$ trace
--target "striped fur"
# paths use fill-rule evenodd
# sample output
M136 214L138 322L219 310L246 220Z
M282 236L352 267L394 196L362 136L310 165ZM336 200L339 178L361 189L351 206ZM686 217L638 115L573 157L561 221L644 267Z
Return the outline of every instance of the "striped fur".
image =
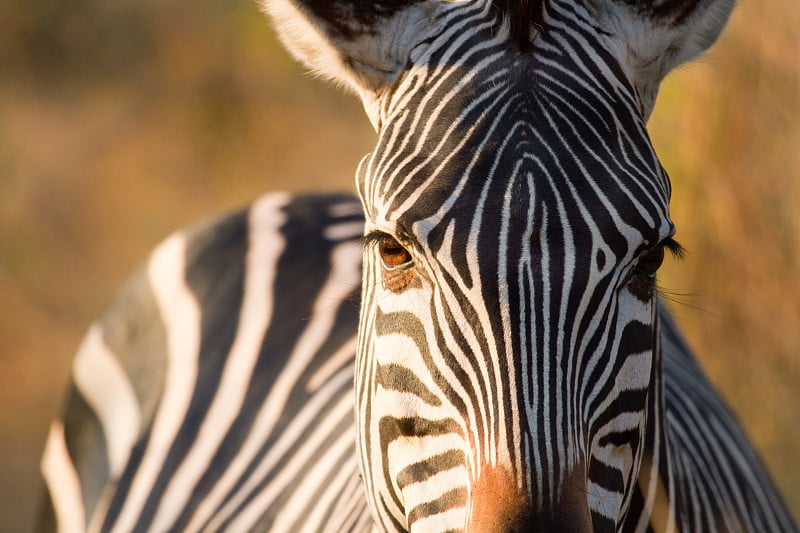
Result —
M79 531L273 530L282 531L339 531L365 528L368 522L353 449L352 382L361 250L358 241L363 225L357 203L347 196L301 197L266 195L247 209L172 236L159 247L102 318L90 330L77 355L64 419L54 422L42 466L50 497L44 530Z
M287 45L301 61L357 90L378 133L377 143L358 168L357 187L366 218L364 272L355 383L357 444L369 505L380 529L422 531L488 530L507 531L669 529L703 514L686 495L694 478L681 462L671 462L660 359L655 277L666 250L679 251L669 214L670 182L653 149L644 124L666 72L712 45L732 8L732 0L498 2L483 0L452 2L381 2L378 10L361 15L359 1L266 0L265 5ZM704 497L734 511L743 527L751 514L770 514L760 503L736 497L732 487L707 485ZM727 476L725 483L740 484L743 479ZM302 25L306 36L289 29Z
M56 424L44 463L47 479L64 476L64 493L50 482L59 520L118 530L298 528L365 526L367 505L378 529L402 531L556 531L793 530L794 526L740 430L704 378L656 300L655 274L667 251L679 251L669 213L670 184L644 128L661 80L670 68L705 49L716 38L732 5L731 0L491 2L487 0L386 2L269 0L264 4L288 46L299 60L356 90L378 132L377 146L360 164L356 179L365 220L347 211L348 232L337 247L324 237L337 222L324 198L292 200L269 196L248 211L245 223L233 216L206 233L173 237L154 253L144 277L153 295L144 299L162 318L148 342L159 343L136 380L110 344L109 328L91 331L76 363L74 399L63 424ZM366 230L357 341L353 342L354 307L341 323L338 303L354 290L359 262L352 248L361 224ZM338 369L313 388L315 366ZM359 493L351 447L353 437L365 493ZM350 286L336 281L338 268L349 271ZM82 453L86 438L104 453ZM98 379L86 368L98 368L108 379ZM345 405L355 397L355 421ZM315 201L318 209L292 210ZM118 390L113 403L101 400Z
M633 88L601 43L587 13L572 6L552 3L529 55L516 52L495 13L479 4L447 13L446 29L384 98L379 145L362 163L357 182L367 217L367 234L390 236L405 247L413 260L401 274L385 269L374 249L366 255L356 382L358 440L370 505L382 528L427 531L456 529L505 520L503 531L525 528L610 531L625 525L642 463L660 455L659 441L646 439L649 415L662 400L654 381L654 296L637 264L675 232L668 215L669 182L651 148ZM487 473L501 470L520 508L506 517L483 517L480 486ZM409 280L399 291L391 286L397 274Z
M355 434L352 406L357 294L353 279L358 279L358 241L363 221L353 210L357 200L336 195L292 198L287 195L269 195L242 211L170 237L126 286L102 318L91 327L74 363L73 383L64 417L53 424L42 469L49 491L40 531L111 531L120 527L118 519L108 517L112 500L120 508L142 509L126 530L151 531L241 528L265 531L367 531L372 523L355 461ZM668 501L680 495L681 505L698 510L678 524L680 531L735 531L730 519L745 520L743 531L790 531L794 528L762 466L736 422L704 376L666 309L660 308L665 391L665 436L670 441L669 460L681 481L670 481L668 470L650 462L636 481L645 488L631 501L631 514L668 517ZM198 430L194 436L181 435L173 429L163 438L174 465L144 488L159 504L148 512L131 490L154 436L152 428L163 403L181 396L166 389L195 390L192 423ZM182 372L168 384L168 328L198 331L200 339L225 330L245 331L237 325L248 298L245 286L264 301L284 306L256 342L244 343L242 335L224 335L216 344L205 342L192 356L195 373ZM258 360L249 379L250 399L238 409L228 400L227 422L216 419L211 436L202 437L199 428L211 425L221 385L210 382L243 359ZM188 279L200 313L183 313L167 324L169 313L158 308L165 295L186 290ZM290 372L300 339L317 339L310 318L335 318L322 345ZM216 483L243 463L253 467L239 474L241 491L231 491L208 508L201 508ZM218 284L214 292L231 294L240 312L226 315L208 289ZM253 420L268 407L275 420L269 431L237 417ZM171 269L155 268L168 249L183 251ZM323 303L316 296L324 284L338 285L336 297ZM745 518L729 502L760 502ZM214 455L201 460L196 445L202 438L205 447L215 443ZM725 499L708 499L709 492L732 491ZM272 260L252 260L272 248ZM273 391L282 388L283 400L277 405ZM256 279L273 280L259 290ZM299 288L298 277L307 282L305 294ZM645 521L629 530L646 530ZM681 492L671 486L696 487ZM250 446L241 445L249 434Z

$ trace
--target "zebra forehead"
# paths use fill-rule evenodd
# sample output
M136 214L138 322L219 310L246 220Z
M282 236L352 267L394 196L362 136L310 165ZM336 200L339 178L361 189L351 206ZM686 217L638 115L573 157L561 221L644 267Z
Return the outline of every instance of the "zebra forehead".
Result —
M598 38L589 31L581 42L571 39L558 25L537 37L529 54L509 50L507 39L498 39L489 24L464 37L450 38L431 46L426 64L413 68L386 94L378 144L359 169L357 182L368 218L380 228L404 227L424 245L427 237L425 226L462 235L472 233L470 224L479 214L483 229L495 222L526 233L537 220L549 219L553 225L582 233L591 229L580 221L591 220L595 229L620 244L615 250L624 254L637 241L653 242L668 225L669 184L648 137L633 87L620 69L615 57L601 46L592 50L593 67L588 69L586 48ZM507 17L516 16L507 8Z
M603 176L617 176L656 186L666 193L667 183L642 121L637 118L633 94L615 90L614 83L604 78L603 91L551 67L532 70L524 82L510 69L472 82L468 91L450 86L421 91L417 87L411 98L385 120L378 145L359 169L358 183L368 203L404 203L409 198L457 196L462 203L470 196L477 198L482 195L487 178L509 180L530 174L535 179L560 172L566 179L550 182L555 188L581 181L592 182L591 186L603 184Z
M513 132L509 141L493 139L457 153L435 154L432 161L421 160L374 181L374 194L367 198L365 205L369 217L378 227L391 231L410 242L438 246L446 234L457 239L475 232L473 225L479 219L484 231L503 224L505 234L512 239L539 234L546 229L567 228L576 240L593 240L586 232L599 232L604 238L624 241L618 249L626 250L629 244L623 234L650 242L671 227L668 214L668 189L654 155L651 165L634 167L609 148L581 160L580 149L585 153L592 149L593 139L578 139L579 150L572 152L566 144L556 148L527 141L524 136Z

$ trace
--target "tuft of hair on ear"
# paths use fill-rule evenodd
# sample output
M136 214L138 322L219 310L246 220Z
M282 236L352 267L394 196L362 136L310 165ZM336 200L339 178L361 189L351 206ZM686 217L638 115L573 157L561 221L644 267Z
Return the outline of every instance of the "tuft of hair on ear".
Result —
M532 29L543 24L545 0L493 0L493 7L500 12L504 19L508 19L510 26L510 36L512 40L522 51L526 51L530 49L532 45L531 34Z

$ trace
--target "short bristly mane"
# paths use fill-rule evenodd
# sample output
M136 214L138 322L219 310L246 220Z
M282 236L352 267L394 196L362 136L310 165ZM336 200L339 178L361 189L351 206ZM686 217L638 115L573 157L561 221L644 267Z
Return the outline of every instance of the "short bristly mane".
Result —
M493 0L493 5L502 15L504 19L508 19L510 26L510 34L511 38L518 46L523 51L529 49L531 45L531 30L536 26L541 26L543 21L544 7L546 0Z

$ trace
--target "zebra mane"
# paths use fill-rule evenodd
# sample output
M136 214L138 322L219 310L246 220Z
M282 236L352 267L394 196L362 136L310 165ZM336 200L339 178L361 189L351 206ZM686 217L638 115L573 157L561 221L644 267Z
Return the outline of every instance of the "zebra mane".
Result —
M531 29L536 26L541 26L543 22L544 8L545 0L493 0L492 6L502 14L503 19L508 19L510 23L510 36L520 49L524 51L530 48L532 44L531 37Z

